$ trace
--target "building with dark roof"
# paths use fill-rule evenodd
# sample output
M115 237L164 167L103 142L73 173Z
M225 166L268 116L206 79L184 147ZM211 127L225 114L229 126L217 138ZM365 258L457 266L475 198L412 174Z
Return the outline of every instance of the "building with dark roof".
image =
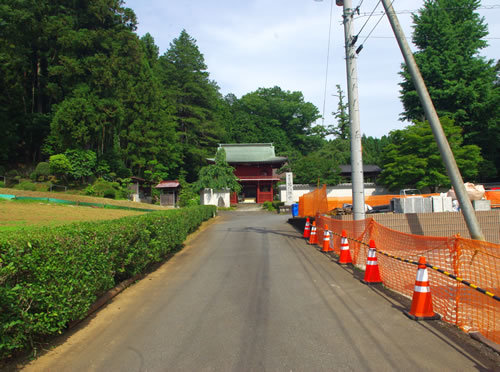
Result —
M371 182L375 183L378 176L381 173L382 169L376 165L363 164L363 170L364 182ZM340 165L340 174L343 179L348 182L351 182L352 178L352 169L351 165Z
M256 203L260 203L273 200L273 192L275 184L280 180L275 171L287 162L287 158L276 156L274 147L272 143L253 143L249 144L220 144L219 147L224 149L226 153L226 160L228 164L235 168L235 174L242 186L242 190L239 194L231 193L231 203L234 204L239 202ZM209 161L214 162L212 157Z

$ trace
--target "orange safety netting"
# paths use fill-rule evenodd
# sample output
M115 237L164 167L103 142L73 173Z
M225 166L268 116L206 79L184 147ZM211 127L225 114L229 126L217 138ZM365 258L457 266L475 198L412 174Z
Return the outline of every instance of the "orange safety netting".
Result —
M305 194L299 198L299 210L298 212L300 217L307 216L313 216L317 213L324 213L328 212L328 203L326 195L326 185L322 185L324 186L315 190L309 193Z
M340 221L324 215L324 200L326 196L326 187L305 195L299 205L299 214L301 204L311 203L322 208L316 215L318 242L321 246L325 223L334 234L332 241L335 253L340 254L340 235L344 229L349 239L349 244L354 265L364 268L366 263L369 240L373 239L378 250L402 258L418 262L419 256L425 256L427 262L496 295L500 295L500 245L492 243L461 238L457 235L453 237L432 237L408 234L396 231L379 224L371 218L359 221ZM467 332L477 331L496 343L500 343L500 302L434 270L428 269L434 311L440 314L443 320L456 325ZM382 280L384 285L406 296L411 298L415 284L417 266L379 254L377 256ZM302 207L302 216L314 214L314 209Z
M500 190L497 190L493 191L486 191L485 193L485 197L486 199L491 201L491 206L494 207L500 207Z
M397 195L371 195L369 196L365 196L365 204L372 206L377 206L390 204L390 201L394 198L399 198L403 196ZM328 209L329 211L336 208L342 208L344 203L352 204L352 197L327 197L328 205ZM423 194L420 196L425 197L437 195L440 194Z
M334 234L333 245L335 253L340 254L340 235L345 229L348 237L367 244L371 238L375 241L377 249L398 257L418 261L420 256L425 256L427 262L496 295L500 294L500 245L492 243L466 239L459 237L430 237L402 233L383 226L371 219L356 221L341 221L325 216L318 215L316 219L318 228L318 236L323 237L325 223ZM500 343L500 302L434 270L428 269L434 311L440 314L444 321L454 324L467 332L477 331L496 343ZM379 254L377 256L382 280L385 286L408 297L412 296L416 278L417 266ZM353 264L364 269L366 265L368 246L355 241L349 240ZM319 245L323 244L320 237Z

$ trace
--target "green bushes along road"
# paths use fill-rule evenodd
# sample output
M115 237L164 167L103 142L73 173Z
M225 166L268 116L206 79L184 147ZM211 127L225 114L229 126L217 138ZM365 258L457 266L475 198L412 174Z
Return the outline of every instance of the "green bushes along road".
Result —
M154 263L161 262L167 255L180 249L188 234L192 232L204 221L212 217L216 209L212 206L199 206L182 209L154 212L144 215L99 222L87 222L48 228L33 228L0 235L0 360L19 350L36 347L36 343L47 336L61 333L71 321L82 319L97 298L118 283L145 271Z

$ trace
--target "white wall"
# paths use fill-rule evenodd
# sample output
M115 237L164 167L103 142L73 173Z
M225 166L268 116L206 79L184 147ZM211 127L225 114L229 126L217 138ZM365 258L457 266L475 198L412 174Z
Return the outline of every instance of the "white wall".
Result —
M334 186L327 186L327 197L352 197L352 183L347 183L345 184L341 184ZM300 196L308 193L313 191L317 188L315 185L299 184L293 184L293 197L294 203L298 202ZM386 189L373 183L365 183L364 188L365 196L376 195L382 195L388 193ZM286 201L286 185L280 185L278 188L280 197L280 201Z
M230 207L230 190L219 190L215 191L212 189L203 189L200 193L200 201L201 205L213 205L221 207ZM223 205L221 205L223 201Z

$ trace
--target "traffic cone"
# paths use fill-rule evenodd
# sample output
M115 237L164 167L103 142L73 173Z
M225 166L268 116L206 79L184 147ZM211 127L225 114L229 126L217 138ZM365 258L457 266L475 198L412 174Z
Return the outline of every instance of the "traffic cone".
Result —
M330 232L329 232L327 224L325 224L324 229L323 245L322 252L330 252L334 250L330 247Z
M304 229L303 236L305 238L309 238L310 236L310 222L309 217L307 217Z
M348 264L352 263L352 260L349 248L346 231L342 230L341 244L340 249L340 256L338 262L340 264Z
M414 320L431 320L440 319L440 316L433 312L432 302L425 257L420 257L418 264L418 268L412 302L410 311L404 311L405 315Z
M309 244L317 244L318 242L317 236L316 233L316 223L317 222L313 221L311 230L309 240Z
M378 284L382 283L377 259L376 254L376 248L374 240L369 240L369 249L367 255L367 259L364 279L360 281L369 285Z

